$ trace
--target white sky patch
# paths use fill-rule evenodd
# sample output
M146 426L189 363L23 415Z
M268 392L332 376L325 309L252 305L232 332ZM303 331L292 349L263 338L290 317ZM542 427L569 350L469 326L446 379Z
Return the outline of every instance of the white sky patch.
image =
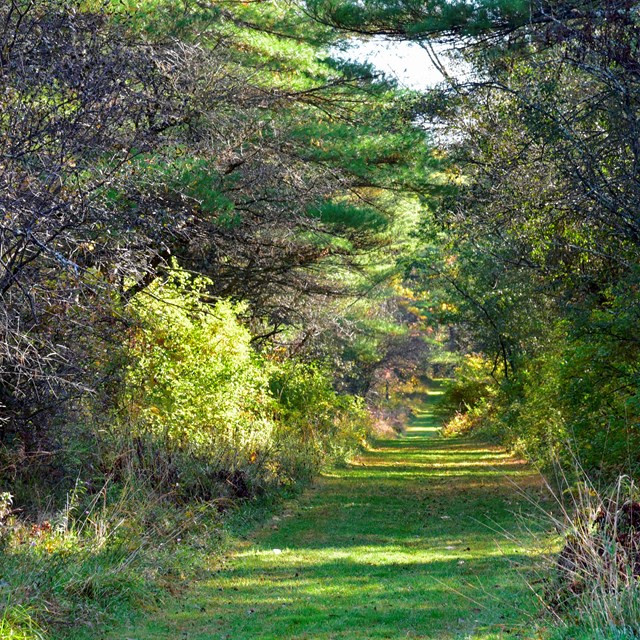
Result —
M418 44L413 42L390 40L380 37L375 37L366 39L354 39L351 46L346 50L333 50L332 54L341 59L359 62L369 62L378 70L397 80L400 87L418 90L426 90L445 80L442 72L434 63L428 52ZM458 79L465 75L461 69L460 63L453 60L442 46L434 45L433 49L438 61L446 73Z

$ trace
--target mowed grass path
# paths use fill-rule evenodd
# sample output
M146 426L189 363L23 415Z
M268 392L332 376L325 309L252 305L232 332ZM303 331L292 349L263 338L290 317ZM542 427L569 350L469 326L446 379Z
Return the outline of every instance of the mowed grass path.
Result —
M532 559L531 540L519 531L516 544L504 533L518 531L514 512L530 510L527 501L515 490L512 481L534 494L542 490L538 477L527 467L498 448L467 439L443 439L428 408L410 423L405 438L382 441L348 467L325 475L295 503L238 547L227 563L165 611L152 613L141 625L118 630L110 637L134 640L286 639L463 638L481 639L534 637L532 618L538 606L522 574Z

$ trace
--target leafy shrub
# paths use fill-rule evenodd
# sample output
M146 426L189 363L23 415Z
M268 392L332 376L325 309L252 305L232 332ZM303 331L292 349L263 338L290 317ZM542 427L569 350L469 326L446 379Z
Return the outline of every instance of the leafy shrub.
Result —
M439 413L447 417L457 413L469 411L496 394L497 382L493 375L493 366L481 354L469 354L464 357L461 362L455 369L453 380L445 382L444 393L439 403Z
M455 369L453 379L444 383L444 391L438 403L437 412L444 422L442 431L444 435L458 435L465 434L483 427L488 427L500 389L491 363L479 354L471 354L464 357Z
M519 370L517 382L508 387L503 384L500 404L494 422L508 444L521 451L543 469L550 470L558 461L568 474L575 468L574 461L590 476L610 480L622 473L634 474L640 466L640 435L638 431L640 358L630 323L629 309L591 311L588 320L589 328L587 333L562 321L549 331L551 338L535 357L527 360Z
M332 385L332 377L330 371L317 364L298 363L291 361L279 364L273 372L270 383L271 390L278 403L279 419L275 436L281 465L294 471L293 476L309 477L325 464L344 462L361 445L367 434L368 417L362 399L353 396L337 394Z
M316 473L322 465L346 459L364 438L366 414L362 401L334 391L332 373L318 364L284 361L258 355L251 346L251 333L238 320L245 307L225 301L207 302L208 279L192 277L176 267L165 281L158 280L132 302L136 323L129 338L129 363L118 402L117 456L125 455L125 465L135 468L153 484L163 486L181 499L252 496L276 485L288 484ZM124 463L113 459L114 469Z
M461 436L470 434L478 430L482 425L482 413L476 410L472 410L467 412L458 412L443 425L441 431L442 435L446 437Z
M191 279L184 272L174 271L168 282L157 281L145 295L136 301L138 316L142 324L131 339L131 347L137 359L129 371L126 394L129 410L136 417L138 428L163 437L169 447L208 451L227 442L251 448L268 436L272 427L266 375L250 345L251 334L238 321L237 316L243 308L222 300L210 306L200 300L206 293L207 280L201 278Z
M237 320L244 307L225 301L205 303L208 280L193 277L176 268L166 281L156 281L132 302L138 325L131 332L129 346L131 359L119 401L119 419L132 437L132 453L142 467L161 475L165 464L166 479L173 484L186 483L185 490L193 489L205 479L235 487L236 493L249 494L259 489L262 471L256 467L272 444L275 425L274 416L275 404L268 388L268 366L252 350L250 332Z
M610 480L622 473L635 474L640 467L640 382L640 339L636 335L640 320L640 307L631 295L625 300L615 294L606 307L589 311L580 324L558 321L549 328L544 340L540 340L535 353L523 354L511 380L493 380L489 363L480 356L467 356L456 371L456 377L446 389L440 411L449 422L444 429L450 433L481 429L484 433L495 434L508 446L524 455L545 471L551 471L558 462L569 475L574 468L574 460L590 476Z

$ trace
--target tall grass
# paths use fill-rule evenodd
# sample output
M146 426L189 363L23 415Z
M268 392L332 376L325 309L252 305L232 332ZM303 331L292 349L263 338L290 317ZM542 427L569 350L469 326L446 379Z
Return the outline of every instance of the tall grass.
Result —
M565 517L565 543L557 562L557 588L554 604L571 622L591 633L614 638L640 638L640 589L638 582L640 571L640 494L634 480L622 475L607 491L600 491L590 482L582 482L570 493L573 518Z
M194 501L186 505L177 504L173 496L158 492L141 476L132 475L118 485L110 481L91 496L80 480L69 494L64 507L56 512L41 514L36 522L21 519L10 508L10 496L5 494L5 516L0 523L0 537L3 547L0 563L0 638L22 638L29 640L52 637L75 638L84 630L97 628L115 615L128 615L137 609L156 605L164 595L181 589L186 578L200 571L195 558L204 547L213 553L222 546L221 512L218 504Z
M558 466L553 485L548 483L547 487L553 498L553 506L544 508L543 515L547 522L558 533L552 551L545 554L545 562L531 588L539 594L549 613L552 627L551 638L567 640L634 640L640 637L640 489L633 479L624 475L606 487L596 485L577 464L570 477ZM543 585L542 591L537 587Z

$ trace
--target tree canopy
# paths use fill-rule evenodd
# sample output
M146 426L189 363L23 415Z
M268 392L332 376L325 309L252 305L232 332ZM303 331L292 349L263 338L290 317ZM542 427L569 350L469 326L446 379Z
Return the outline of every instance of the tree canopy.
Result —
M180 8L173 3L102 4L51 0L37 4L13 0L2 8L2 116L0 131L3 142L2 181L1 278L4 307L2 401L14 425L18 418L29 422L43 415L39 407L57 405L58 398L94 387L84 366L97 342L114 339L127 323L127 302L151 285L177 259L182 268L209 277L208 296L246 301L248 313L270 333L304 324L321 301L357 290L381 250L391 242L396 203L407 197L422 198L427 188L425 168L433 164L424 132L411 124L417 97L401 93L366 67L333 62L324 51L339 35L310 21L293 7L188 4Z

